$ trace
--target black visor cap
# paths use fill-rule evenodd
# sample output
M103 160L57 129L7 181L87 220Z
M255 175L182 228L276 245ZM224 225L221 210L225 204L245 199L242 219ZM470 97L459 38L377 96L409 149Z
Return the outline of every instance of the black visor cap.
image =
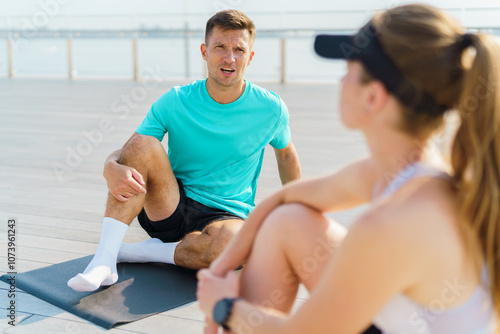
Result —
M371 75L382 82L389 92L393 93L403 104L418 112L428 112L433 109L437 113L442 113L449 108L443 105L438 105L432 96L419 90L406 80L389 57L384 52L377 38L377 33L370 21L354 35L320 35L316 36L314 45L315 51L321 57L332 59L359 60ZM399 89L404 86L408 88L404 90Z
M394 93L404 80L403 76L399 72L390 59L384 53L377 39L375 31L371 23L367 23L356 35L318 35L315 40L315 50L317 54L325 58L334 59L357 60L361 61L367 70L377 79L382 81L389 91Z
M355 53L345 53L346 49L354 45L353 36L347 35L318 35L316 37L314 47L317 54L322 57L332 59L344 59L349 60L354 59L358 59Z

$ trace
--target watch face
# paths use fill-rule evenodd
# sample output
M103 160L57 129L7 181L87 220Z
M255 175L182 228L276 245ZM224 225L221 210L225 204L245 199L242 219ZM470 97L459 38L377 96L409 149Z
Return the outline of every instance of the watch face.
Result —
M228 313L230 306L230 300L226 299L222 299L224 300L221 300L215 305L213 313L214 321L220 325L224 325L225 322L228 315Z

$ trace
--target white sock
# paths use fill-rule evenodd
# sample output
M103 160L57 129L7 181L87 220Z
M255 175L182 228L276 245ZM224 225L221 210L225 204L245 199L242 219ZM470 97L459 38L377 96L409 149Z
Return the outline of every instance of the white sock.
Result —
M174 259L175 249L180 242L163 243L160 239L153 238L141 242L132 244L126 243L122 243L118 256L117 262L134 262L138 263L153 262L158 262L162 263L175 264Z
M84 272L77 275L68 281L67 285L76 291L93 291L97 289L101 286L113 285L118 279L118 275L116 267L116 261L119 249L127 230L129 226L115 219L108 217L104 217L103 222L100 240L96 253Z

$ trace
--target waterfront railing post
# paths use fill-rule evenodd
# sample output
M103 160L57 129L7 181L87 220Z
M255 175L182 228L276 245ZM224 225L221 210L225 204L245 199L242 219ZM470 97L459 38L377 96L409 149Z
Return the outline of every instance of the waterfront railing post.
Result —
M188 22L185 22L184 30L185 42L185 47L184 45L185 53L185 77L188 78L190 77L190 58L189 47L190 49L189 42L189 26Z
M281 71L280 81L283 85L286 81L286 40L283 36L280 41L280 51L281 57L280 56L281 67L280 65Z
M71 80L75 78L75 72L73 66L73 59L72 44L72 40L73 39L69 38L67 40L67 52L68 60L67 58L68 64L68 76Z
M133 38L135 39L132 39L132 43L133 61L133 77L134 81L139 81L140 79L139 67L138 62L138 42L137 38Z
M12 44L10 39L7 39L6 42L7 59L8 65L8 74L10 78L13 78L15 75L15 71L13 59Z

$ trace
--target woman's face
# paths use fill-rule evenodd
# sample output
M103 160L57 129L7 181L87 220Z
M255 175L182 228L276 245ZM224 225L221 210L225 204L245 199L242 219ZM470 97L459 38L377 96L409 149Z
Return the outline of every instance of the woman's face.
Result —
M350 128L357 129L361 128L365 120L366 116L364 110L365 110L364 101L366 93L367 85L361 82L361 76L363 72L363 68L360 62L356 61L347 61L347 72L341 80L340 109L341 118L344 125Z

